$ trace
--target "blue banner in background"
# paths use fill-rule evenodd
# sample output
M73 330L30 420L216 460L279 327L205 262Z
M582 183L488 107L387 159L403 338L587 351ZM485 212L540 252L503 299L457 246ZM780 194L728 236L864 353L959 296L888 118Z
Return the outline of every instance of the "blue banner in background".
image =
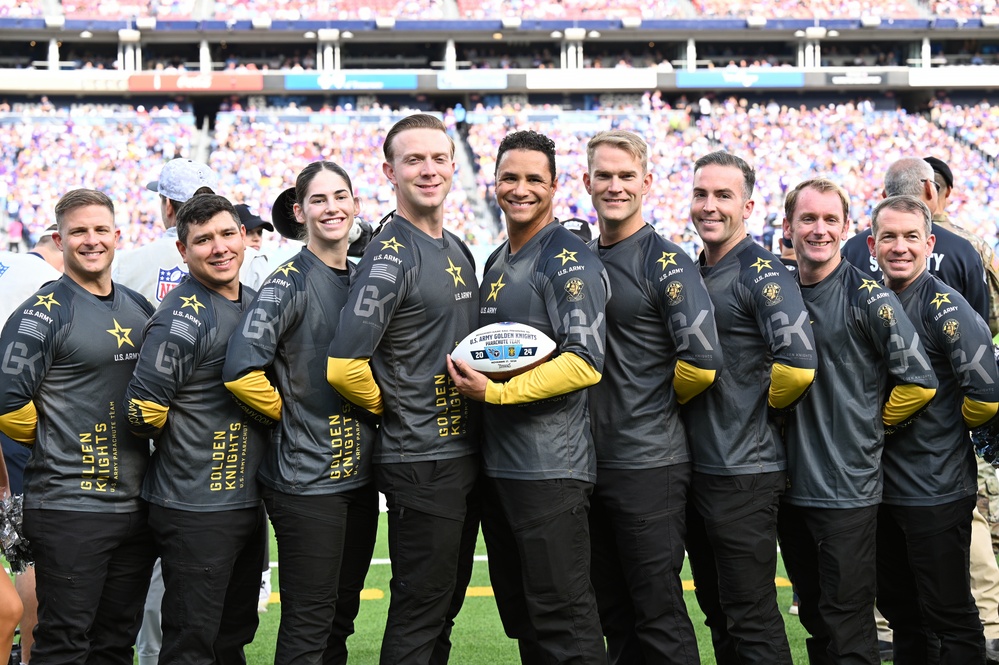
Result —
M416 74L349 74L341 71L321 74L289 74L284 77L286 90L340 90L363 91L399 90L416 90L418 85L418 78Z
M732 69L701 71L692 71L680 70L676 71L676 88L799 88L804 87L804 72L762 70L751 69Z

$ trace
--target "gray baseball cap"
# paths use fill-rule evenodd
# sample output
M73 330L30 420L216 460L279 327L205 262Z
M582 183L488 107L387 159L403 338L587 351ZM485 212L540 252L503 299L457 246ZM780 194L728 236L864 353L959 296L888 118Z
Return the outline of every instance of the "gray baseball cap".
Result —
M215 190L219 181L217 175L205 164L184 158L179 158L170 161L163 166L158 180L147 183L147 188L171 200L183 203L189 200L199 188L207 186Z

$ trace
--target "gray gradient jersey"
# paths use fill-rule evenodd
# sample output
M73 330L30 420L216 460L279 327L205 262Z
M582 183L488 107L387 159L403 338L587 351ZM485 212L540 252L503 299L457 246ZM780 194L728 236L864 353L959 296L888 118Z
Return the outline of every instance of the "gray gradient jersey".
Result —
M965 397L980 402L999 402L999 371L994 360L990 330L959 292L925 272L899 295L903 308L917 330L939 382L937 394L922 413L909 426L886 438L883 460L884 478L883 503L898 505L937 505L977 494L977 465L967 426L962 415L962 404Z
M270 435L246 415L223 384L222 373L228 342L243 313L255 294L243 286L238 305L189 277L167 295L147 325L135 374L127 389L128 419L133 431L151 435L162 426L141 493L148 502L172 509L196 512L213 512L257 506L260 499L255 474Z
M6 414L33 401L38 415L35 443L24 474L25 508L96 512L133 512L140 508L139 492L149 459L147 441L129 433L124 398L125 390L137 360L142 330L153 310L140 294L116 283L111 303L101 301L66 276L44 286L11 315L0 336L1 379L0 384L0 414Z
M328 355L337 358L371 358L372 372L381 392L384 411L373 460L376 464L451 459L479 453L479 407L458 393L446 369L446 355L478 325L478 289L472 257L458 237L445 230L442 239L433 238L396 214L370 242L359 264Z
M266 371L282 396L281 418L258 473L260 483L284 493L306 495L332 494L365 485L371 480L370 469L376 427L358 418L358 408L340 397L326 380L325 358L349 290L346 281L306 248L279 267L266 281L230 341L223 374L227 384L258 370Z
M985 279L985 269L980 255L969 241L933 222L931 230L937 239L932 255L927 258L927 267L929 272L960 292L974 309L987 321L989 316L989 293ZM845 259L877 281L882 281L882 272L875 257L871 256L867 243L872 231L868 229L848 239L842 249L842 254Z
M918 336L895 295L844 260L819 284L801 289L813 323L820 362L812 388L785 422L785 432L788 454L788 488L783 499L792 505L841 509L877 505L882 497L881 457L884 432L882 409L893 386L907 384L935 389L937 382Z
M511 321L531 325L556 341L556 354L573 352L598 372L603 371L606 331L605 306L608 296L605 273L600 261L574 233L554 221L541 230L514 255L510 255L508 242L501 245L488 259L482 283L479 323L484 326L495 322ZM570 478L593 482L596 475L596 460L589 420L586 390L577 390L553 398L517 405L484 404L483 470L486 476L528 480Z
M744 475L779 471L786 468L784 447L777 427L768 417L768 391L770 387L772 365L776 362L794 369L813 370L817 364L812 328L796 282L778 258L758 245L748 236L712 267L699 266L715 308L715 316L724 362L714 384L687 404L682 413L687 430L695 471L712 475Z
M690 461L686 433L679 415L673 380L677 359L702 370L721 370L722 358L712 304L697 267L678 246L656 234L648 224L632 236L605 249L591 241L591 249L597 250L608 276L612 295L606 306L607 326L607 353L601 381L589 389L589 405L598 467L621 469L651 468Z

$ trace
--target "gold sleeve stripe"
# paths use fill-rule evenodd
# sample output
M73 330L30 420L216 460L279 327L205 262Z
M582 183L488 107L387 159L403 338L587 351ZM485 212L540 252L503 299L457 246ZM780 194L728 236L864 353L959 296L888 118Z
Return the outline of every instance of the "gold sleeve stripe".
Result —
M673 386L677 396L678 404L685 404L691 399L705 390L713 383L716 377L716 370L699 368L679 359L676 364Z
M169 406L164 406L151 401L132 399L129 405L129 415L131 420L133 414L138 415L141 419L140 423L148 425L158 429L163 428L166 423L169 410Z
M377 415L381 415L383 411L383 403L379 387L375 381L370 366L368 358L348 359L329 357L327 365L327 379L331 386L335 389L345 398L351 402Z
M487 382L485 401L492 404L516 404L527 403L549 398L586 388L599 382L601 374L582 358L574 353L563 353L556 358L540 364L528 371L502 383L491 381Z
M995 402L981 402L965 397L962 408L962 413L967 426L970 428L975 428L983 425L994 418L999 410L999 403Z
M926 388L912 384L904 384L897 386L893 389L883 410L883 420L885 425L896 425L903 422L912 416L925 406L935 395L936 389Z
M794 404L813 382L816 370L793 367L779 363L773 363L771 370L771 383L768 398L768 403L771 408L784 409Z
M280 394L267 378L263 370L253 370L237 380L225 383L226 388L230 390L239 400L250 407L274 420L281 420L282 399Z
M30 400L22 407L6 414L0 415L0 430L12 439L23 444L33 445L35 441L37 422L37 414L35 405Z

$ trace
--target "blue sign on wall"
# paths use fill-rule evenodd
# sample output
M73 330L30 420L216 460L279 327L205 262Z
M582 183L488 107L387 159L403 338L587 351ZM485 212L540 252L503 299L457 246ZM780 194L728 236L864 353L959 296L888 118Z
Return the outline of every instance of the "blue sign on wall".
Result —
M284 77L286 90L340 90L363 91L399 90L417 90L418 79L416 74L349 74L341 71L319 74L289 74Z
M804 72L786 72L751 69L726 69L724 70L696 71L680 70L676 72L676 87L681 88L797 88L804 87Z

